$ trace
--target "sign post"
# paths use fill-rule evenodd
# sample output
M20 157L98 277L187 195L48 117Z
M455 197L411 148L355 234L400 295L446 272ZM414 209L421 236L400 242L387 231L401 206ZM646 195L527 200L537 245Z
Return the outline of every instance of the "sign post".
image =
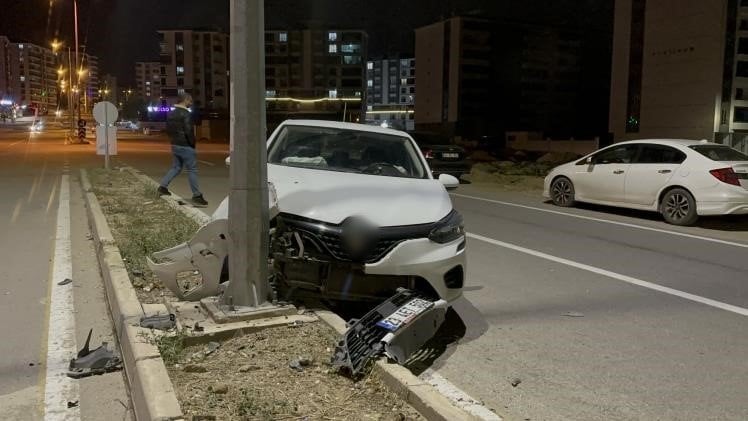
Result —
M116 127L113 126L118 117L118 112L116 106L110 102L106 101L102 101L95 105L93 111L94 118L99 124L96 132L97 144L97 155L105 155L105 169L110 169L110 155L117 155L116 144Z

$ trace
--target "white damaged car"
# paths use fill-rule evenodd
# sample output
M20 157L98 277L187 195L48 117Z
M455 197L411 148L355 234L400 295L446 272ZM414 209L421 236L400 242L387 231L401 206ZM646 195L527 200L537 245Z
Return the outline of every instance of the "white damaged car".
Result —
M324 299L350 301L381 301L393 295L400 287L416 291L426 296L450 302L461 296L466 270L466 241L462 217L452 206L447 190L458 187L458 180L446 174L435 179L414 140L404 132L365 125L325 121L291 120L280 125L268 139L268 179L271 189L270 254L274 287L281 299L308 292ZM216 238L226 239L227 197L202 231L205 235L190 242L153 255L167 263L150 263L153 270L172 290L178 288L177 273L197 266L205 278L214 284L195 289L174 291L182 299L198 299L214 291L222 267L225 281L227 246Z

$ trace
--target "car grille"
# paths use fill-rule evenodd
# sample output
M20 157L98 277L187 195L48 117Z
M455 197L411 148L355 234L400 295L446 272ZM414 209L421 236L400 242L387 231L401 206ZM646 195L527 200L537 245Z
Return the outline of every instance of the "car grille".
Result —
M373 233L376 237L367 251L358 258L354 259L345 247L342 238L342 226L286 215L281 215L283 222L294 229L301 231L307 236L324 247L331 256L342 261L355 261L359 263L374 263L380 260L399 244L407 240L427 237L433 228L433 224L429 224L397 227L382 227Z

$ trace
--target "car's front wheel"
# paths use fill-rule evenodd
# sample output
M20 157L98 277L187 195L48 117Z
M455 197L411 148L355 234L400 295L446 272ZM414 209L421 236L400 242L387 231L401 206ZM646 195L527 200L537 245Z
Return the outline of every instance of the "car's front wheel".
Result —
M550 187L550 195L552 200L555 205L565 207L572 207L575 203L575 193L572 181L565 177L559 177L553 181Z
M696 202L693 196L686 189L676 188L667 192L663 198L660 207L660 211L666 222L675 225L687 226L695 223L698 218L696 207Z

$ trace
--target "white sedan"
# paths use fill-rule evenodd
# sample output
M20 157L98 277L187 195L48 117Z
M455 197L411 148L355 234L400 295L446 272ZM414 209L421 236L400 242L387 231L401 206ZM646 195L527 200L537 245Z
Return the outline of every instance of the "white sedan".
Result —
M713 215L748 214L748 155L724 145L704 141L682 140L641 140L618 143L588 155L577 161L562 165L552 170L544 182L544 196L559 206L568 207L580 202L660 212L667 222L676 225L692 225L700 216Z

